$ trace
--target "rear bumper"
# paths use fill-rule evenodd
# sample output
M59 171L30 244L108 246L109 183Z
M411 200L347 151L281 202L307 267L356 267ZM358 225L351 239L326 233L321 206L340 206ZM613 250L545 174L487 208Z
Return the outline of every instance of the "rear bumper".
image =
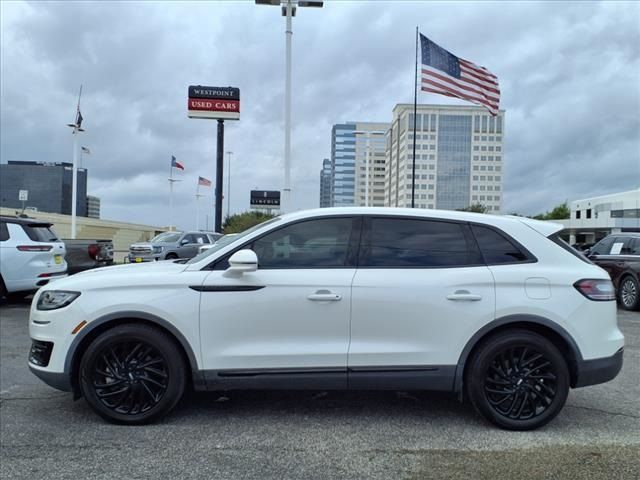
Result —
M578 363L577 368L576 384L572 386L575 388L604 383L609 381L616 377L622 368L623 360L623 348L620 348L613 356L589 360L584 360Z

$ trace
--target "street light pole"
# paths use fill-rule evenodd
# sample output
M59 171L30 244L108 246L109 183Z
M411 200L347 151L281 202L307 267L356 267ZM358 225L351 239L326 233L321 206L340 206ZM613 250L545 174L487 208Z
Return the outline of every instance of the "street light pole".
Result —
M227 189L227 221L230 216L230 180L231 176L230 173L231 159L231 155L233 155L233 151L227 151L228 157L228 165L227 170L228 174Z
M312 7L321 8L323 5L323 1L309 0L255 0L256 5L264 5L281 6L282 11L282 15L286 17L286 23L285 36L286 40L285 65L285 129L284 162L284 182L282 194L282 202L281 211L285 213L292 208L291 199L291 181L290 177L291 163L291 68L292 30L292 17L295 16L297 7Z

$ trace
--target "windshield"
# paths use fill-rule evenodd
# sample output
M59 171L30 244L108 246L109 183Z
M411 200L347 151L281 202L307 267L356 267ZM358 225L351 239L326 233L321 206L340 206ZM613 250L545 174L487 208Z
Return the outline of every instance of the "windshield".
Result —
M186 262L188 264L196 263L211 255L232 243L243 238L248 235L261 228L272 223L279 221L281 217L277 217L256 225L240 233L224 235L210 248Z
M177 242L182 234L183 233L168 232L164 232L151 239L150 243L160 243L158 242L170 243Z

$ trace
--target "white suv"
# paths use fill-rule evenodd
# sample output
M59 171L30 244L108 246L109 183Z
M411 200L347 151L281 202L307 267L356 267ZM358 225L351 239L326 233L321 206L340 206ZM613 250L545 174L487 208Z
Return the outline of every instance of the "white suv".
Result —
M168 262L113 267L82 273L40 289L31 306L30 332L33 342L29 358L30 369L49 385L84 396L92 408L107 420L123 423L147 423L167 413L177 404L188 384L197 390L268 389L422 389L464 393L483 416L503 428L521 430L536 428L550 421L562 409L570 388L605 382L615 377L621 368L624 338L617 326L614 292L608 275L554 236L562 226L526 219L447 211L373 208L338 208L293 213L269 221L240 234L229 244L214 248L184 264Z
M59 240L51 228L53 224L28 218L0 216L0 298L6 295L26 295L56 279L67 276L67 264L65 260L66 249L64 243Z

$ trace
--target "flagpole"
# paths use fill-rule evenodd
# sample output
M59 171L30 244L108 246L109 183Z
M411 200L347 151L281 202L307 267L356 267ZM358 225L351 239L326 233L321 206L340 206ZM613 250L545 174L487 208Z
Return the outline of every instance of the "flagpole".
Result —
M171 165L170 168L170 175L169 179L170 189L169 208L170 220L169 231L172 231L173 227L172 223L173 215L173 203L172 199L173 195L173 179L172 175L173 169L173 165Z
M415 208L415 175L416 163L415 159L416 151L416 136L417 114L417 84L418 62L418 47L419 35L418 26L416 26L415 68L414 81L414 106L413 139L413 154L412 177L412 185L411 204L411 208Z
M200 199L199 190L199 183L198 181L196 192L196 230L199 230L199 197Z

